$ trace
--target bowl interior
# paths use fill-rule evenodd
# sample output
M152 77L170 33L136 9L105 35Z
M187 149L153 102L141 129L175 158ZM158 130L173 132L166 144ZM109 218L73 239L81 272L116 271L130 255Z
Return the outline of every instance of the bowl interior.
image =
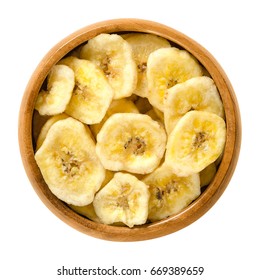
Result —
M195 41L183 34L167 26L154 22L137 19L117 19L102 22L91 25L81 29L70 35L60 42L49 51L39 64L32 76L25 91L20 110L19 121L19 140L21 155L26 172L31 183L38 195L47 207L57 216L62 220L79 231L98 238L117 241L133 241L144 240L158 237L172 233L185 227L198 219L214 205L226 188L233 174L238 158L241 139L241 127L239 110L235 95L231 85L226 75L220 65L210 53ZM76 213L63 202L56 198L51 192L44 181L34 158L34 148L33 133L38 133L33 130L34 107L37 95L43 84L52 66L77 47L85 43L90 39L101 33L115 33L120 34L128 32L139 32L155 34L169 40L173 45L186 50L196 57L198 61L202 64L214 81L219 91L224 106L227 129L227 134L226 143L222 159L218 167L217 173L212 181L207 187L203 189L202 194L192 203L180 213L169 217L160 221L132 228L112 226L96 223Z

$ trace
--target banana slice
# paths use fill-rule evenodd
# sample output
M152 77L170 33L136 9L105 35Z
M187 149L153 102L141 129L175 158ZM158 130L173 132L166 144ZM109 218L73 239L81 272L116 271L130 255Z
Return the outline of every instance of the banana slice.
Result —
M74 77L74 73L72 69L65 65L54 65L48 75L47 82L47 90L41 90L38 95L35 106L35 109L42 115L55 115L64 112L71 98L73 89L75 84Z
M69 205L69 207L73 209L73 210L81 215L82 215L95 222L101 223L99 222L101 222L99 218L96 214L93 204L94 203L90 203L90 204L82 206ZM112 172L108 170L106 170L105 174L105 178L100 188L101 189L107 184L108 184L110 180L114 177L114 172Z
M129 44L120 36L116 34L101 34L89 40L87 44L82 48L80 55L81 58L89 60L93 62L102 69L109 81L111 85L115 92L114 99L118 99L130 96L133 92L136 86L137 80L137 68L135 62L133 58L132 50Z
M83 206L81 206L69 205L70 208L79 214L86 217L91 220L98 223L102 223L101 222L99 218L96 214L93 204L93 203Z
M186 207L194 200L200 195L200 179L197 173L187 177L180 177L173 173L171 167L163 164L163 165L150 174L145 176L142 181L149 186L150 195L148 220L152 222L160 220L174 214L178 213Z
M106 114L100 123L91 125L90 128L95 137L96 137L98 133L107 119L112 115L116 113L139 113L138 109L137 108L133 102L125 98L121 99L112 101L106 113Z
M147 186L142 182L138 180L135 176L119 172L115 174L113 179L102 189L97 193L94 199L93 203L95 211L102 223L107 224L111 224L121 222L125 224L129 227L133 227L135 225L140 225L146 223L147 218L148 214L148 203L150 194Z
M94 195L99 189L105 177L105 170L101 164L95 152L95 144L87 132L84 125L80 122L70 117L69 118L58 121L51 126L42 145L36 153L35 158L45 181L53 194L66 203L81 206L89 204L93 201Z
M210 164L200 172L200 186L203 187L209 185L212 180L213 179L215 175L217 170L215 162L214 162Z
M69 117L67 114L63 113L51 117L47 120L45 124L43 125L37 140L36 151L38 150L44 141L49 130L51 126L55 123L60 120L65 119ZM85 126L86 132L87 132L94 142L95 142L95 139L90 130L88 126L86 124Z
M131 113L118 113L111 116L104 124L97 136L96 152L105 168L114 171L120 171L122 170L134 173L143 174L151 172L159 165L160 161L164 154L166 142L166 134L164 128L157 122L147 115Z
M165 117L165 125L167 133L170 134L170 133L180 118L188 112L192 110L205 111L209 112L214 113L223 118L224 118L224 108L217 89L214 82L211 78L205 76L203 77L198 77L192 78L169 89L166 94L164 115Z
M187 113L179 120L174 129L169 136L166 151L165 160L172 168L174 173L180 176L187 176L193 173L197 173L216 160L223 151L226 139L226 125L223 119L215 114L202 111L191 111Z
M55 123L60 120L65 119L69 117L67 114L63 113L61 114L60 114L50 117L45 123L42 127L39 134L38 139L37 137L36 151L40 148L45 139L48 132L51 126Z
M147 63L148 98L151 104L158 109L164 113L164 98L166 90L179 83L185 82L187 80L193 77L202 76L203 74L202 68L196 59L189 53L185 50L181 50L172 46L171 48L165 48L159 49L150 54Z
M79 206L69 205L70 208L79 214L86 217L91 220L98 223L102 223L98 216L97 215L94 208L93 203L90 204L85 206ZM117 222L119 223L113 223L112 226L125 226L125 224L121 223Z
M75 74L75 87L70 101L65 111L65 113L79 120L84 123L89 124L99 123L103 118L112 100L114 93L105 76L101 70L93 63L89 61L70 56L71 57L64 58L60 63L67 65L73 69Z
M126 36L125 40L131 45L133 52L134 59L137 65L138 79L136 89L135 87L134 93L142 97L146 97L148 93L147 80L146 76L147 62L149 55L154 51L158 49L163 48L171 47L170 43L165 39L161 37L155 35L149 34L135 33L130 36Z

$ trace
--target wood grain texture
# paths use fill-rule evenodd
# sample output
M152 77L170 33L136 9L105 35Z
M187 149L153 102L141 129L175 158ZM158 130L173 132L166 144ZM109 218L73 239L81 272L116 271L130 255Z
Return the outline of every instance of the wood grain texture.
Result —
M20 151L26 173L35 191L46 206L58 217L66 223L76 229L84 233L97 238L116 241L140 241L160 237L177 231L189 225L198 219L212 207L225 190L234 172L237 162L239 154L241 141L241 124L239 108L234 91L225 73L219 64L211 54L199 44L185 35L167 26L151 21L136 19L117 19L100 22L83 28L68 36L51 49L42 60L34 72L26 88L20 108L18 133L19 137ZM215 82L221 96L223 103L226 117L227 131L227 139L223 157L215 177L211 183L201 195L198 199L188 206L185 210L178 214L158 222L141 226L137 226L131 229L126 227L109 226L92 222L76 213L53 195L43 180L41 173L35 161L32 136L32 121L35 101L38 93L51 67L72 50L88 40L101 33L118 33L121 32L141 32L155 34L165 38L192 53L209 73Z

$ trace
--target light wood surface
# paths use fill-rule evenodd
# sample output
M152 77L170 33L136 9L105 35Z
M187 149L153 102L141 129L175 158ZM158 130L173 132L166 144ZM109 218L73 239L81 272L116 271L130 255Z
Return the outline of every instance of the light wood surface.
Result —
M226 75L220 65L211 54L195 41L175 30L169 27L154 22L137 19L116 19L93 24L81 29L70 35L60 42L49 51L39 64L27 85L20 108L19 123L19 137L20 151L26 173L35 191L46 206L63 221L74 228L84 233L97 238L116 241L137 241L150 239L166 235L177 231L189 225L198 219L212 207L226 189L235 169L238 159L241 141L241 125L239 107L232 87ZM81 216L73 211L64 203L55 197L50 191L44 181L34 158L34 154L32 136L32 125L33 111L36 97L51 67L65 55L76 47L97 35L101 33L118 33L120 32L140 32L156 34L167 39L185 49L195 56L198 60L207 70L215 82L220 93L224 106L226 118L227 130L227 139L225 148L223 158L214 179L197 200L190 205L182 212L177 215L168 218L161 221L132 228L111 226L95 223Z

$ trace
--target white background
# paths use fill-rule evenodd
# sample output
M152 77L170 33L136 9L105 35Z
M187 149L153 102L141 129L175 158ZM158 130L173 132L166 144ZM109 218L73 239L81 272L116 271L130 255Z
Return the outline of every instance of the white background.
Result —
M258 1L211 1L193 0L125 1L114 0L74 1L18 1L10 0L1 2L0 7L1 50L0 65L1 82L0 91L0 127L1 131L0 169L1 174L0 193L1 206L0 253L1 258L0 275L1 279L61 279L56 270L63 265L71 268L78 266L89 268L116 266L120 267L148 269L154 266L205 266L205 273L200 277L179 277L179 279L259 279L260 221L259 145L260 112L259 107L260 55L259 30L260 22ZM122 243L100 240L83 234L68 226L51 213L40 200L29 183L21 163L17 135L19 107L27 82L38 63L50 48L66 36L84 26L103 20L124 17L141 18L156 21L172 27L194 39L210 51L223 67L235 90L241 111L243 130L243 138L240 156L236 171L227 189L212 209L196 222L182 230L164 237L142 242ZM154 279L178 279L178 277L162 276ZM64 279L88 279L83 277L64 277ZM149 279L146 275L134 279ZM106 277L96 277L92 279L109 279ZM113 279L123 279L121 276Z

